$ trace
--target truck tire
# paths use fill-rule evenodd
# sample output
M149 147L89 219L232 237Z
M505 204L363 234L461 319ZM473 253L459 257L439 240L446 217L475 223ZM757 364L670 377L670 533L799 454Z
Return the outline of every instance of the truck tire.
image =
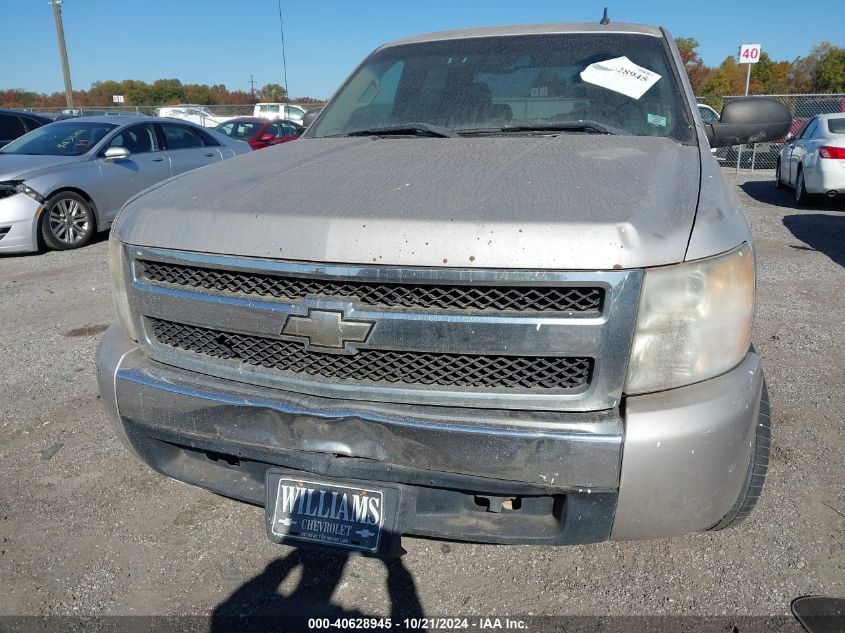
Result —
M762 390L761 399L752 458L740 493L735 503L725 516L712 530L720 530L737 525L743 521L751 512L761 495L768 468L770 454L771 426L769 401L767 387L764 379Z

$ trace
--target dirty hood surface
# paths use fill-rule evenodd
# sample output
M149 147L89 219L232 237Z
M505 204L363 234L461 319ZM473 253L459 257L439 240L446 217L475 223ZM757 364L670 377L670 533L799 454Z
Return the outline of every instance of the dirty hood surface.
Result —
M118 218L119 238L130 244L221 254L316 262L434 266L558 269L610 269L662 265L683 260L695 214L700 174L699 148L683 146L664 138L585 135L564 135L553 137L434 138L369 138L306 139L261 150L202 169L166 183L130 201Z

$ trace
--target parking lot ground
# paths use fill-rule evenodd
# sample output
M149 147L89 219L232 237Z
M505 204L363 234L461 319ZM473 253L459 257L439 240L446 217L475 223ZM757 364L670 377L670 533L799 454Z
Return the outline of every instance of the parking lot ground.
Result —
M796 210L788 192L773 189L770 171L738 174L724 170L747 209L756 238L759 280L754 344L764 360L772 404L774 431L771 467L762 500L747 522L734 529L647 542L611 543L565 548L464 544L405 538L406 557L390 565L367 558L341 559L321 553L302 554L267 541L262 510L161 477L128 455L113 436L98 398L94 365L95 347L112 314L104 239L79 251L0 258L0 579L0 614L142 615L275 614L477 614L618 614L787 615L791 599L804 594L845 595L845 441L845 350L845 202L823 202Z

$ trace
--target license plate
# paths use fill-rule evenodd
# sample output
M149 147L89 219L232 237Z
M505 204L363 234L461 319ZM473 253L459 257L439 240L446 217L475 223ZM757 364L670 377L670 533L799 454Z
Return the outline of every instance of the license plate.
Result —
M276 474L272 476L268 474L268 498L267 515L270 537L278 542L297 541L375 553L379 551L386 514L392 510L385 502L385 491L371 487L346 485Z

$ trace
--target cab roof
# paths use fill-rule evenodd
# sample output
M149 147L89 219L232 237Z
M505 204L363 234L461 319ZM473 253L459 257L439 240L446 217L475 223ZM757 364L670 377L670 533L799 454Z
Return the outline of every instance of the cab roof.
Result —
M665 32L659 27L623 22L611 22L604 26L597 21L591 22L554 23L499 26L441 31L412 36L388 43L383 47L389 47L406 44L470 38L572 33L625 33L647 35L657 37L663 37Z

